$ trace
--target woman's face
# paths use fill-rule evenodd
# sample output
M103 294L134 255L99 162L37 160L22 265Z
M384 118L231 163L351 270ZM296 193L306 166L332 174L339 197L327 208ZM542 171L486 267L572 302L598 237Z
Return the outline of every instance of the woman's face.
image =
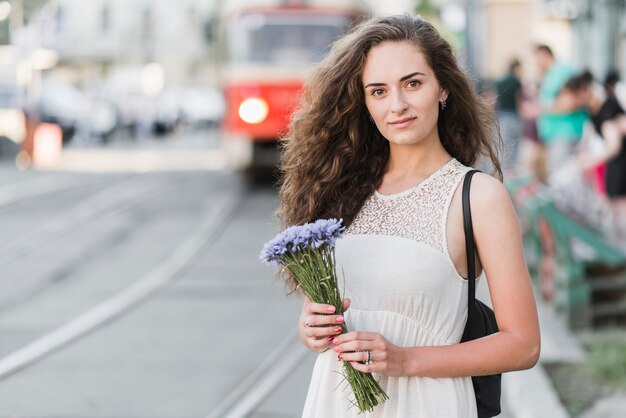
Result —
M420 50L409 41L401 42L384 42L372 48L368 54L363 71L362 80L365 93L365 104L375 124L383 136L394 145L414 145L439 139L437 128L437 121L439 113L439 103L447 98L448 93L441 88L433 72Z

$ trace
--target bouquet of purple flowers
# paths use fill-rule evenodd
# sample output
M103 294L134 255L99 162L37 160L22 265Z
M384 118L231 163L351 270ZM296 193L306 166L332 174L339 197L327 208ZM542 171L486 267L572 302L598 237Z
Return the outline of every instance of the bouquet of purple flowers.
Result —
M340 238L345 228L342 224L342 220L332 219L321 219L314 222L287 228L265 244L260 255L260 259L265 262L283 266L295 277L301 289L313 302L334 305L339 315L343 315L342 306L342 298L339 288L335 265L334 248L336 240ZM344 361L343 365L345 377L351 386L355 396L355 404L361 412L372 411L375 406L389 398L371 374L358 371L348 362ZM342 332L348 332L346 325L341 323Z

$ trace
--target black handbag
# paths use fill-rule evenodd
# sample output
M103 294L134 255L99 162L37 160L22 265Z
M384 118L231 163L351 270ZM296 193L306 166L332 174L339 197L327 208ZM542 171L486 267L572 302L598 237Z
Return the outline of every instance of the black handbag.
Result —
M475 298L475 250L469 196L471 177L479 170L472 170L467 173L464 180L462 194L462 201L468 272L468 317L461 342L474 340L499 331L493 310L483 303ZM478 418L488 418L501 414L501 408L500 402L501 396L501 374L471 377L476 398Z

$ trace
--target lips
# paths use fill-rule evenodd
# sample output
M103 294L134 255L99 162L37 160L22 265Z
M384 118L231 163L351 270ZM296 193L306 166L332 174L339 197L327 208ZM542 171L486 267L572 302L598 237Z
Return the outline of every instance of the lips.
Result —
M410 118L406 118L399 120L388 123L391 125L397 126L406 124L416 119L416 117L408 117Z

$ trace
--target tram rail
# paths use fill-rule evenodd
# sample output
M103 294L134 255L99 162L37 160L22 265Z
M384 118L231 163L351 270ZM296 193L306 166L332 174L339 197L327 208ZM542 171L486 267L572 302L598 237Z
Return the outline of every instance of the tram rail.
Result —
M134 176L115 183L82 200L66 212L35 229L10 242L0 245L0 267L4 266L29 254L38 249L55 241L73 231L92 222L123 211L155 196L181 186L161 185L157 182L146 188L144 184L146 180L141 176Z
M120 318L155 295L161 290L175 282L220 235L235 216L243 201L241 193L220 193L219 199L212 195L205 199L207 211L199 223L170 256L152 270L134 283L110 298L51 332L1 358L0 359L0 381L68 346L110 322Z
M83 187L93 186L93 183L84 181L77 181L73 179L69 179L65 182L59 182L57 179L46 176L40 176L35 178L21 181L15 183L7 186L0 187L0 208L8 206L26 200L55 193Z
M308 351L300 341L297 333L290 334L259 364L255 370L251 373L225 397L223 401L214 408L205 418L246 418L260 405L271 396L275 388L282 384L287 376L303 361Z

